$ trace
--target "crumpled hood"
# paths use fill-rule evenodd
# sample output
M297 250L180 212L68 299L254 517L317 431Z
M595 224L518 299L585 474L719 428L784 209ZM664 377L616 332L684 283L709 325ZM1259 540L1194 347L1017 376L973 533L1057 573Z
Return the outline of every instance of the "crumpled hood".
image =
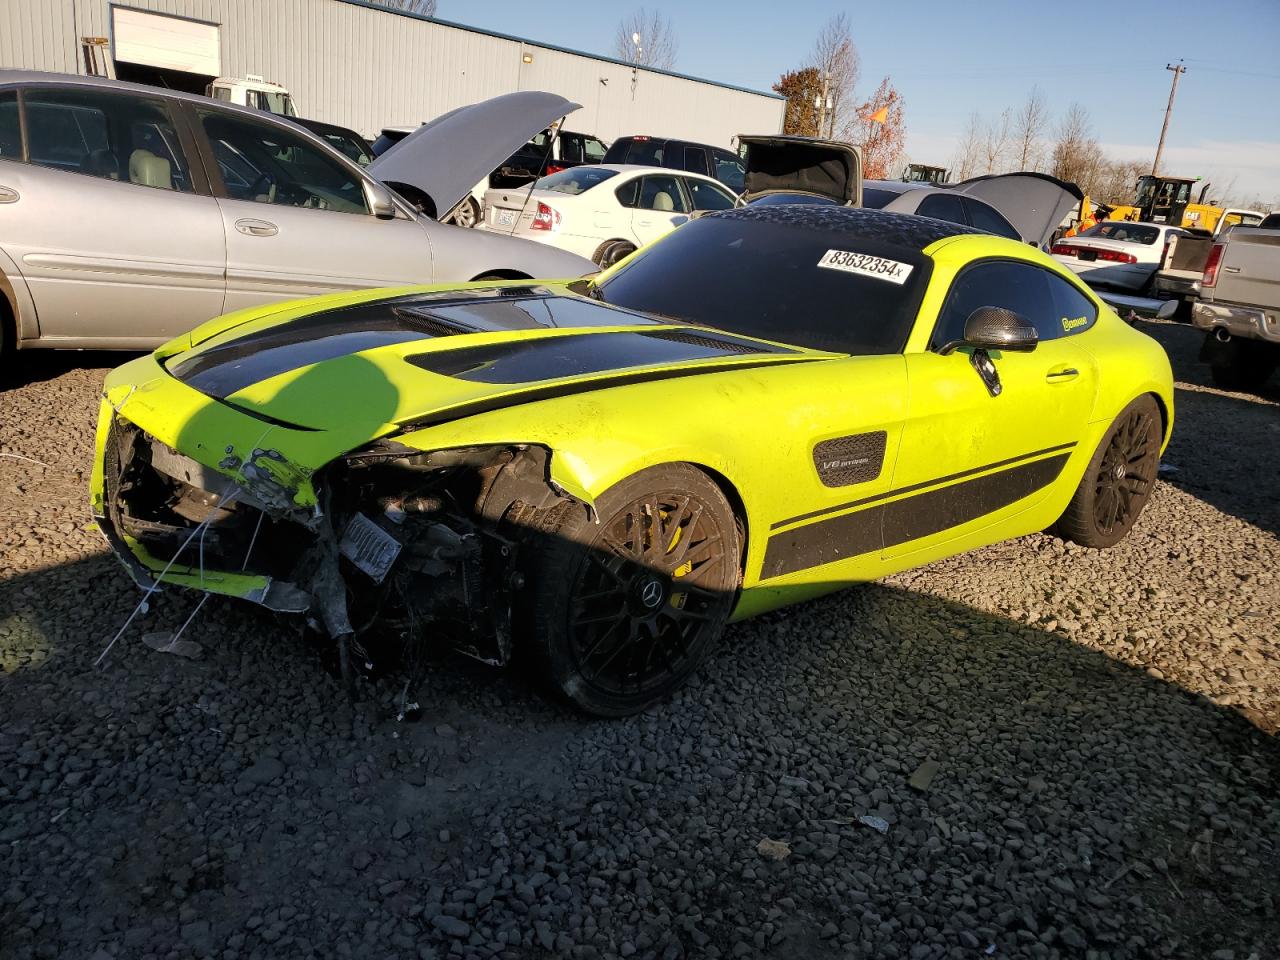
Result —
M442 422L507 405L630 382L746 364L794 361L828 355L697 328L682 327L545 285L521 285L382 297L318 312L284 316L277 323L239 325L161 361L170 375L198 392L269 423L312 430L385 434L389 426Z
M475 186L539 132L582 106L556 94L538 91L523 91L498 96L472 105L456 108L426 123L373 161L367 169L370 175L394 187L397 183L410 185L430 196L440 217L446 215Z

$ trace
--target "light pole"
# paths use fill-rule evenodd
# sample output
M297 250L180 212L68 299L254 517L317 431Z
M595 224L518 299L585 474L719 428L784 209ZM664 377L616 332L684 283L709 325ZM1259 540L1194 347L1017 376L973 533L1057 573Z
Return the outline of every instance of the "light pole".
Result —
M1179 78L1181 74L1186 72L1186 67L1182 65L1183 61L1179 60L1177 65L1167 64L1165 69L1173 72L1173 79L1157 149L1153 163L1152 172L1153 177L1159 175L1159 167L1162 155Z

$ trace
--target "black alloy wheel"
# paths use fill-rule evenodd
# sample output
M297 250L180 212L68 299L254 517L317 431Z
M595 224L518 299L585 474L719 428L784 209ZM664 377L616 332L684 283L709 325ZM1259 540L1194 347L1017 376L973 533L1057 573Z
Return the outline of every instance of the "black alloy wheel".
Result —
M1091 547L1109 547L1120 541L1133 526L1150 496L1156 482L1163 429L1158 405L1152 396L1146 395L1130 403L1114 421L1096 451L1074 496L1056 527L1056 532L1066 539Z
M552 533L533 570L538 643L554 685L579 707L598 715L617 716L633 713L665 697L688 678L712 648L734 606L740 569L738 529L724 495L706 475L687 465L672 464L643 471L609 490L597 505L600 523L569 523Z

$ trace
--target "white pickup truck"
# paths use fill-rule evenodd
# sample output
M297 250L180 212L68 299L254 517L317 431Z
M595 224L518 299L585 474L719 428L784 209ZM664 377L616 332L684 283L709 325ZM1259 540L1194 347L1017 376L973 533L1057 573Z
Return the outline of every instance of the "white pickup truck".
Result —
M1171 235L1166 245L1161 262L1153 280L1153 295L1160 298L1179 299L1189 308L1188 301L1195 296L1212 246L1223 238L1236 226L1257 226L1266 215L1258 211L1228 208L1218 220L1212 235L1205 231L1194 231L1189 235Z
M1207 332L1200 358L1210 364L1215 382L1224 388L1246 390L1260 388L1280 364L1280 212L1267 216L1258 227L1236 227L1211 247L1199 287L1198 298L1192 309L1192 324Z

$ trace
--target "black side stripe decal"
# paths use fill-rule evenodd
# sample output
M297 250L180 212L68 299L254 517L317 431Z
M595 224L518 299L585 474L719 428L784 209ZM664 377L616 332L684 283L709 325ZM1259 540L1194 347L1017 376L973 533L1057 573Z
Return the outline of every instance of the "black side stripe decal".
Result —
M963 479L976 474L1009 466L1049 454L1073 449L1077 444L1073 442L1069 442L941 477L920 482L861 499L840 504L781 520L771 524L771 531L800 521L808 520L891 498L922 489Z
M962 524L1017 502L1056 480L1068 460L1069 452L1025 463L864 510L811 523L770 537L761 573L762 580L857 556L925 537ZM976 471L966 471L958 476L968 476Z

